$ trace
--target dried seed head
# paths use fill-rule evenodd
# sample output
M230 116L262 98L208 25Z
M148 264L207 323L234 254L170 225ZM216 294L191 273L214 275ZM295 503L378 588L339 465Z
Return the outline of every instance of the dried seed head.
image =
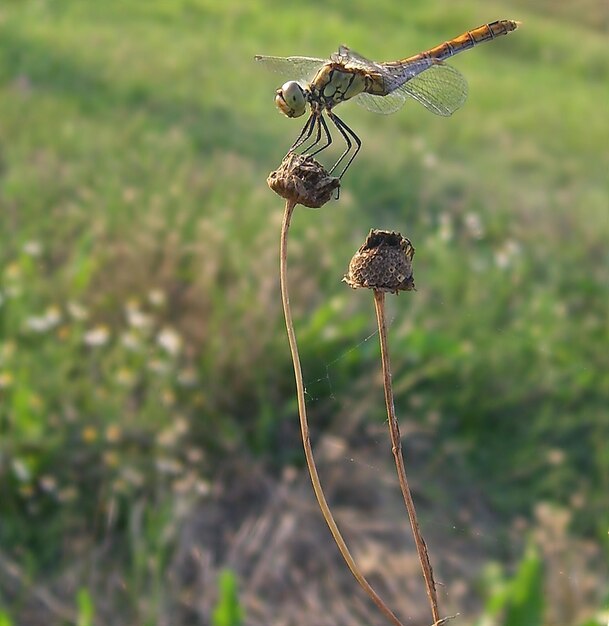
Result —
M319 208L331 199L334 190L339 188L340 183L338 178L331 177L322 165L312 157L293 153L289 153L283 160L279 168L270 174L267 180L269 187L279 195L287 199L311 208Z
M368 288L380 291L395 293L402 290L406 291L415 290L412 268L412 261L415 251L410 241L397 232L371 229L364 243L353 257L349 265L348 271L343 280L353 288Z

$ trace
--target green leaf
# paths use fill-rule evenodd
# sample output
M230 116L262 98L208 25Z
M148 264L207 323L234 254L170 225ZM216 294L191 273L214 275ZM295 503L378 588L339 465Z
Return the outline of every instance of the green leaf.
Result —
M0 611L0 626L13 626L13 623L11 619L8 614L3 611Z
M233 572L225 570L220 575L219 584L220 596L212 617L212 626L241 626L243 622L243 610L239 603L238 596L236 578Z
M77 626L93 626L94 606L90 593L86 589L82 588L78 591L76 599L78 612Z
M530 545L527 550L514 579L511 581L507 599L504 626L541 626L543 622L544 605L543 584L543 570L541 561L534 547Z

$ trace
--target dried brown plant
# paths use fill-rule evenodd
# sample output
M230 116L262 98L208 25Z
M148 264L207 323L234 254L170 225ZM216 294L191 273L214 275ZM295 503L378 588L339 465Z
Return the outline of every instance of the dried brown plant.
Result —
M367 581L351 554L341 534L325 497L316 466L311 444L306 410L305 393L297 342L292 318L287 280L288 234L294 210L297 204L319 209L339 190L339 180L330 176L324 168L312 157L289 153L276 171L271 173L267 181L271 189L286 200L281 232L280 255L280 283L283 308L295 375L301 433L307 466L316 498L329 529L350 571L379 609L394 626L402 626L401 622ZM408 241L396 233L386 233L372 230L366 243L360 250L360 256L352 262L352 271L346 281L353 286L366 286L374 289L381 344L382 361L385 378L385 392L393 451L401 487L410 519L429 597L435 626L443 625L449 618L440 619L433 575L426 547L420 531L404 468L398 424L394 409L384 313L384 292L414 289L411 263L414 250ZM366 257L367 263L360 263Z

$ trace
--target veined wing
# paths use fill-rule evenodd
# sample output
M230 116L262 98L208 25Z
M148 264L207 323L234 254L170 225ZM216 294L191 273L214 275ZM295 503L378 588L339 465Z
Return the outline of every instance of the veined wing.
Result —
M447 117L452 114L464 103L467 96L467 82L463 74L454 68L444 63L436 63L385 96L378 96L368 93L361 93L353 98L354 102L374 113L380 113L384 114L393 113L400 110L408 98L412 98L423 105L427 110L433 113Z
M433 113L442 116L449 116L462 106L467 97L468 88L466 79L460 72L451 66L441 62L437 62L428 69L403 84L395 91L416 100Z
M390 114L399 110L405 103L407 95L398 90L384 96L376 95L365 93L361 93L354 97L353 101L360 106L372 112L382 114Z
M467 96L467 81L457 69L443 63L437 62L420 72L386 95L377 95L362 93L353 98L354 102L372 112L384 114L388 114L398 111L404 104L408 98L413 98L435 114L445 116L450 116L463 104Z
M270 70L295 80L310 80L322 66L329 61L317 58L297 56L283 57L256 55L255 60L263 65Z
M344 45L340 45L337 53L334 53L331 57L331 61L343 64L348 69L358 69L374 73L382 73L383 69L382 64L372 61L352 50Z
M386 93L390 93L394 91L423 72L427 71L439 62L429 57L422 56L409 61L387 62L380 64L383 81Z

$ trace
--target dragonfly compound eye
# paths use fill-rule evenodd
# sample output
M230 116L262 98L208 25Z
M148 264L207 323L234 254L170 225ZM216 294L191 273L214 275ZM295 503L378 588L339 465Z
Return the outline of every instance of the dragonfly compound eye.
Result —
M275 102L277 106L283 114L289 117L297 117L301 116L305 113L306 105L306 99L304 91L298 82L294 81L287 81L281 88L277 90L276 95Z

